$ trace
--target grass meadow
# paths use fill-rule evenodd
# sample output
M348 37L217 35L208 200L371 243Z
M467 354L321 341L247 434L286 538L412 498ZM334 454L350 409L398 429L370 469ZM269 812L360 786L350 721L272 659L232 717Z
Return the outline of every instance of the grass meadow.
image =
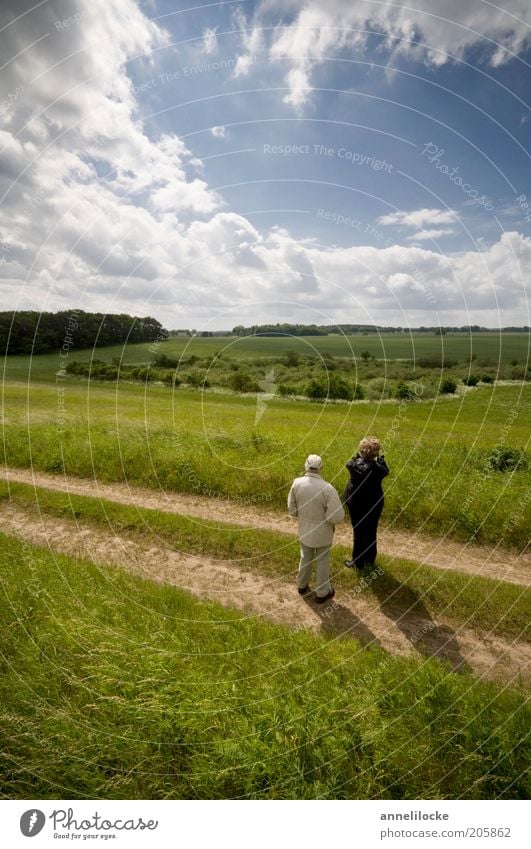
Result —
M451 654L465 631L478 640L524 641L529 621L530 595L522 586L424 565L380 554L381 576L362 590L396 627L411 610L432 627L411 658L398 657L325 629L319 634L282 627L111 567L53 553L23 541L0 534L0 706L0 793L4 798L201 799L212 798L359 799L528 798L529 706L521 679L491 684L451 665ZM6 465L226 499L242 514L248 505L284 512L288 486L310 451L322 454L325 475L341 492L346 482L345 464L364 435L379 435L392 473L385 483L386 503L382 521L389 526L496 545L510 558L527 546L530 512L528 458L531 385L524 380L498 380L415 401L386 398L330 402L272 395L123 381L106 382L65 375L60 354L7 358L3 366L1 459ZM55 517L93 530L106 529L152 547L162 542L190 555L221 558L275 580L277 587L292 593L298 545L293 537L267 530L205 521L22 484L0 483L0 500L34 520ZM527 338L524 334L391 335L289 339L289 348L303 354L311 343L323 357L359 358L364 350L380 361L365 358L365 375L391 364L397 379L411 357L445 357L499 374L501 369L527 369ZM150 351L148 345L70 352L77 361L120 359L145 366L155 355L212 357L224 347L245 367L267 370L288 346L285 339L174 338ZM348 551L337 545L331 564L338 594L352 592L358 577L341 566ZM496 448L523 450L521 465L502 471L492 469L491 458ZM448 644L447 659L432 657L435 636Z
M68 377L52 382L7 381L3 388L3 431L2 460L9 464L111 481L127 480L133 484L231 498L238 502L263 503L283 511L290 479L300 473L305 456L312 451L323 455L326 475L341 492L346 482L345 464L363 436L374 433L381 438L391 473L386 482L386 505L383 521L389 525L521 549L527 544L529 521L528 474L524 467L502 472L489 469L489 456L498 445L524 449L528 446L531 399L530 384L477 386L461 395L417 403L381 402L325 403L213 392L127 383L107 384Z
M216 798L376 798L381 799L526 798L528 710L522 692L490 686L466 674L456 676L441 662L397 659L357 643L295 632L195 599L177 589L144 581L121 571L59 556L2 535L0 552L1 588L0 624L3 632L0 729L3 742L0 758L3 795L13 798Z

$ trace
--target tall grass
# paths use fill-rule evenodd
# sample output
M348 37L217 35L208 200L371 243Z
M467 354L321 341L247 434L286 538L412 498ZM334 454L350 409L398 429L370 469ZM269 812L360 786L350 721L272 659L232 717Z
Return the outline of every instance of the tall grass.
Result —
M439 663L390 659L377 650L363 650L353 641L335 641L283 629L192 598L175 589L150 583L115 570L60 557L2 535L0 552L1 706L0 793L8 798L406 798L525 798L529 791L525 778L529 716L522 693L486 685L466 675L456 676Z
M2 462L103 480L124 480L153 487L268 504L283 510L290 481L301 469L305 455L317 451L324 456L326 476L342 491L347 478L344 465L362 436L374 432L382 438L392 475L386 480L386 504L383 521L390 525L521 549L527 544L531 503L528 497L529 477L525 470L502 472L491 469L488 459L497 444L524 449L528 440L531 387L495 387L458 399L429 403L331 405L270 400L257 422L257 399L222 396L158 387L84 385L65 383L59 426L57 387L45 384L5 385Z

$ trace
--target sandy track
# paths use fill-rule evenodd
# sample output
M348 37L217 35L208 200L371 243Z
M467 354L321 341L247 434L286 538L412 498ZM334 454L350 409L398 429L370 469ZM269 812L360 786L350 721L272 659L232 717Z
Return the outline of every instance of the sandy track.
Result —
M210 523L220 522L261 529L275 530L294 535L296 531L296 523L286 515L265 508L197 495L158 491L130 486L126 483L104 483L94 480L47 474L29 469L5 468L0 471L0 476L8 481L26 483L74 494L101 498L116 502L190 516ZM409 559L444 570L453 570L529 586L531 575L531 556L490 547L457 542L446 537L431 538L419 533L382 528L379 534L379 549L388 556ZM337 528L335 541L350 546L353 538L350 525Z
M376 645L393 654L435 657L448 661L455 671L469 670L484 678L517 682L530 677L531 645L487 636L482 638L469 628L453 628L442 620L433 620L425 609L422 614L394 606L385 600L378 601L361 593L338 591L335 600L318 606L311 597L302 599L296 592L294 584L241 570L228 561L211 560L177 552L165 545L143 544L107 530L45 515L36 517L5 502L0 507L3 531L55 552L89 560L97 564L112 564L153 580L165 582L182 588L201 598L213 600L242 611L243 616L256 615L291 627L327 632L339 638L357 637L363 645Z

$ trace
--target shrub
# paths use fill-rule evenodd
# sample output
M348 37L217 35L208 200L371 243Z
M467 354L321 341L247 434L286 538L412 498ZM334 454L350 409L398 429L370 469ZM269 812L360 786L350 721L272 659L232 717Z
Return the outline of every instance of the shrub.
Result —
M456 381L451 378L444 378L440 384L439 390L439 394L452 394L456 393L457 385Z
M186 382L191 386L195 388L208 388L210 384L206 377L203 373L199 372L190 372L185 378Z
M145 367L140 369L139 369L137 374L136 379L143 382L151 382L154 378L149 367Z
M277 386L278 394L284 397L294 395L296 394L296 387L286 384L282 383Z
M107 367L107 363L103 361L94 359L86 365L86 374L94 379L103 379Z
M488 384L492 384L494 382L494 378L490 375L488 374L484 374L479 378L481 382Z
M308 397L315 400L319 399L323 399L327 397L328 393L327 387L323 381L312 379L307 385L304 394Z
M282 361L287 367L297 367L300 363L300 355L297 351L293 350L287 350Z
M469 375L469 376L463 378L463 384L467 386L472 386L472 387L477 385L479 381L478 377L473 375Z
M341 400L351 400L353 397L353 389L345 380L336 374L331 374L328 382L326 379L314 379L310 381L306 388L305 394L310 398L315 399L322 399L327 398Z
M179 363L177 359L170 358L164 354L157 354L154 358L153 363L155 366L163 368L171 368L173 369L178 367Z
M108 365L102 373L101 377L105 380L110 381L114 381L118 380L119 374L119 370L116 366L112 365Z
M356 384L354 388L353 396L354 400L362 400L365 398L365 394L363 388L360 384Z
M414 394L404 381L399 381L396 389L395 396L398 399L409 401L414 400Z
M228 381L230 388L237 392L259 392L259 387L256 381L246 372L240 370L230 375Z
M496 447L490 454L487 459L487 465L491 470L504 472L517 469L524 470L528 468L528 462L524 449L518 449L507 447Z
M379 377L369 381L366 387L366 397L371 400L378 400L387 399L391 397L394 391L394 383L391 381L383 377Z
M176 387L180 385L181 381L177 376L177 375L172 372L166 372L163 378L163 382L167 385Z
M334 374L330 376L329 385L329 397L336 399L351 400L353 397L353 390L350 384L338 375Z

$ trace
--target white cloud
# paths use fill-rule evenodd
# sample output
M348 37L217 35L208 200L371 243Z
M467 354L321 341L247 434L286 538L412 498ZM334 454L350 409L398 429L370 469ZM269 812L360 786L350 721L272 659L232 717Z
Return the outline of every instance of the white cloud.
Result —
M446 235L450 235L454 232L452 228L430 228L417 231L417 232L407 237L408 241L419 241L436 239Z
M216 138L223 138L223 139L228 137L228 133L226 127L222 126L213 126L210 131L212 135Z
M260 27L249 26L244 13L240 7L236 7L232 14L233 24L235 31L240 31L240 37L243 50L237 60L234 72L235 79L247 74L261 52L263 48L263 35Z
M17 200L25 186L50 188L50 181L65 188L82 175L89 180L88 162L98 163L103 178L101 191L111 190L117 197L142 193L152 202L154 209L168 209L173 198L174 210L191 209L199 212L212 211L221 201L193 172L198 164L182 142L174 136L167 135L155 140L149 138L136 114L137 101L124 64L133 60L146 65L153 61L153 51L166 45L166 33L143 16L134 0L94 0L88 10L82 0L68 3L53 0L35 9L0 34L0 48L3 56L13 55L27 47L40 35L48 35L3 70L3 91L13 91L20 85L24 91L11 108L0 115L1 142L10 167L0 173L0 189L7 191L7 204ZM80 21L58 30L55 24L78 14ZM20 10L20 5L13 0L13 19Z
M217 28L207 28L203 34L203 52L208 55L211 55L217 52L218 47L217 38Z
M410 211L411 212L399 211L384 215L377 219L377 223L384 225L398 225L416 227L422 227L426 225L453 224L456 220L455 215L451 210L442 210L438 209L422 208L422 209Z
M381 35L380 48L387 53L390 66L399 55L409 56L439 66L463 56L468 48L480 46L484 48L486 58L492 66L499 66L524 50L530 44L531 4L526 0L505 0L503 8L484 0L422 0L414 4L382 2L374 3L369 0L329 0L324 4L318 0L263 0L256 13L253 21L243 38L243 49L237 67L239 74L246 73L262 46L261 27L274 26L267 50L270 57L287 60L289 66L286 76L290 91L284 100L299 111L310 97L312 72L318 64L346 49L352 54L366 44L369 32Z
M454 227L449 225L454 225L456 221L455 213L451 210L445 210L424 208L408 212L400 211L384 215L377 219L377 223L386 226L394 225L409 228L415 228L416 232L406 237L408 241L424 241L438 238L454 233Z
M466 310L485 317L480 323L528 323L524 286L531 277L531 239L506 232L496 244L483 250L445 256L418 246L328 248L294 238L287 230L276 228L260 233L245 217L222 209L222 201L200 176L200 163L174 133L151 138L138 117L136 97L125 67L130 61L155 62L154 51L166 43L165 33L147 20L131 0L96 0L80 23L62 33L53 23L86 8L84 4L52 0L24 17L14 31L0 34L1 55L14 55L48 31L50 35L6 68L4 95L22 83L25 91L0 118L0 146L3 150L0 172L0 191L6 193L0 209L0 272L4 304L49 309L76 307L154 314L170 327L212 320L215 326L232 326L222 318L237 309L239 319L253 321L268 313L278 317L320 321L361 320L407 324L410 315L420 324L439 313L460 315L459 324L466 323ZM456 222L450 210L424 209L383 216L378 223L412 229L417 240L451 228ZM315 57L326 47L303 42L300 48ZM260 39L252 33L246 41L254 51ZM13 1L12 18L21 7Z
M167 45L167 34L143 15L134 0L95 0L91 3L52 1L38 5L0 33L0 51L3 57L20 54L16 61L6 63L2 78L2 94L22 90L22 94L0 113L0 149L3 155L0 170L0 231L4 244L0 258L0 273L11 301L18 277L20 290L27 274L26 294L42 304L44 291L53 299L74 298L78 303L88 284L112 292L117 281L131 275L144 281L144 297L154 277L173 274L185 251L180 233L184 227L180 219L191 214L210 214L221 206L221 200L197 174L201 164L173 133L150 139L138 117L136 99L125 63L153 64L155 50ZM15 19L23 9L13 0L11 14L4 3L5 18Z

